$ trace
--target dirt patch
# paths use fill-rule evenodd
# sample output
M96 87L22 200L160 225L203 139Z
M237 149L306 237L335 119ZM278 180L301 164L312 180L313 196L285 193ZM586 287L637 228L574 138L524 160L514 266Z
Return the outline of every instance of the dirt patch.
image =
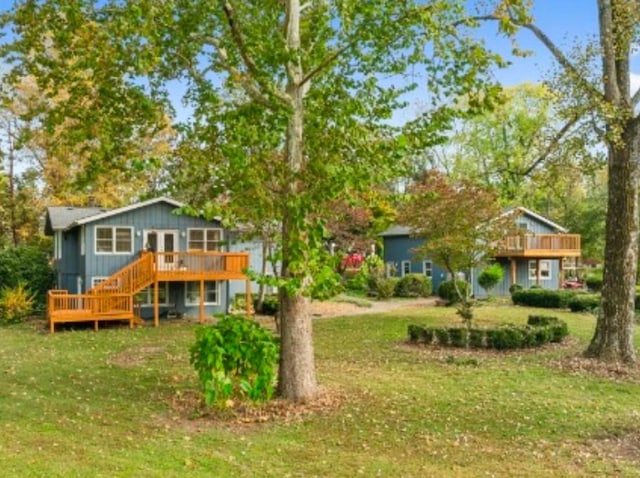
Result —
M551 365L567 373L578 375L589 375L616 381L640 383L640 364L633 364L633 365L618 363L609 363L581 356L572 356L550 361Z
M177 392L170 398L169 403L172 415L162 419L164 427L178 427L184 429L198 430L212 425L238 427L247 427L270 422L286 423L299 421L311 415L325 414L330 413L340 408L346 399L345 394L336 390L331 390L321 387L318 396L313 400L302 403L295 403L280 399L275 399L263 404L254 404L236 401L230 401L225 409L207 407L200 392L196 390L189 390Z
M589 457L594 456L611 462L622 461L630 463L640 463L640 429L626 429L615 432L603 434L587 441L581 451L580 455Z
M142 365L150 358L156 357L164 352L164 348L156 346L143 346L139 347L133 347L114 354L107 359L108 364L116 365L122 367L134 367Z
M435 305L436 299L430 297L426 298L407 299L384 301L368 301L364 303L367 305L361 305L345 302L325 302L315 301L310 304L310 313L315 318L324 318L381 313L411 307L430 307Z

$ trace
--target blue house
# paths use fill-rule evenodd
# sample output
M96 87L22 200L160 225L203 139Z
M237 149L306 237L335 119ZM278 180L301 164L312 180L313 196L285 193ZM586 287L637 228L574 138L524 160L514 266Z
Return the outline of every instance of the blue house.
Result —
M251 285L245 273L249 265L249 253L230 251L231 233L216 220L212 221L176 213L184 205L169 198L162 197L116 209L107 209L91 207L49 207L46 216L45 233L54 237L54 263L57 280L57 289L49 293L49 315L51 332L56 322L93 321L97 327L100 320L129 320L131 325L136 318L153 318L157 326L160 314L173 314L198 315L202 321L206 315L227 311L230 303L230 283L241 282L246 293L250 293Z
M508 295L510 285L517 283L526 288L536 285L543 288L556 289L561 287L569 264L581 255L580 235L568 233L566 229L550 220L524 207L518 207L504 212L513 216L517 233L505 236L493 260L502 266L505 279L492 290L492 294L501 295ZM423 243L423 239L413 238L409 228L402 226L392 226L381 234L384 244L384 260L389 275L403 276L410 273L420 273L432 278L433 290L436 291L442 282L449 279L448 272L427 259L421 260L416 258L413 250ZM477 297L485 296L487 292L478 285L477 278L482 269L466 271L466 278L473 286L473 294Z

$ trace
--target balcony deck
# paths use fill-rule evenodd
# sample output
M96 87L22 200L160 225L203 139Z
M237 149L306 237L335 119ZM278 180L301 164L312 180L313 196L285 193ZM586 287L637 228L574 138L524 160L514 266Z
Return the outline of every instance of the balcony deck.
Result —
M495 257L549 258L580 257L581 253L581 236L578 234L526 234L522 235L507 236L503 242L499 245L499 250L495 253Z

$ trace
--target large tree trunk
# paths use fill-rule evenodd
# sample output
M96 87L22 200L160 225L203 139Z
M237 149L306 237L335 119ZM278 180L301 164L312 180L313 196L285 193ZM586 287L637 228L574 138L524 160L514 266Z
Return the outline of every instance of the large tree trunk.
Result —
M635 289L638 257L638 222L639 218L638 201L638 162L640 131L637 118L628 122L623 137L619 143L611 145L609 149L608 174L608 205L606 231L605 266L601 310L597 323L595 334L585 355L603 360L633 363L636 358L633 342Z
M300 0L286 0L286 36L287 48L291 57L287 65L287 84L286 93L290 100L291 108L286 135L286 155L287 165L291 174L282 227L282 276L290 281L291 288L282 287L279 292L281 343L279 377L279 392L284 398L299 402L314 399L317 393L312 331L308 300L303 294L310 281L307 268L308 256L298 244L308 239L301 224L306 219L298 217L305 209L299 207L299 195L301 188L299 175L304 166L304 105L305 87L302 83L303 71L299 56L300 52Z

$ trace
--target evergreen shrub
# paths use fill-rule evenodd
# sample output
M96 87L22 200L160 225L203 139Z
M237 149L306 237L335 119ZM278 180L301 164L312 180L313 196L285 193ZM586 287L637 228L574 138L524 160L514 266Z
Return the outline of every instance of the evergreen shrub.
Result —
M438 296L449 304L453 304L458 302L460 300L456 292L454 284L452 280L448 280L441 283L438 289ZM457 284L459 289L464 296L468 293L469 284L466 281L462 280L457 280Z
M432 291L432 287L431 278L425 276L421 274L408 274L398 280L394 292L396 297L428 297Z

